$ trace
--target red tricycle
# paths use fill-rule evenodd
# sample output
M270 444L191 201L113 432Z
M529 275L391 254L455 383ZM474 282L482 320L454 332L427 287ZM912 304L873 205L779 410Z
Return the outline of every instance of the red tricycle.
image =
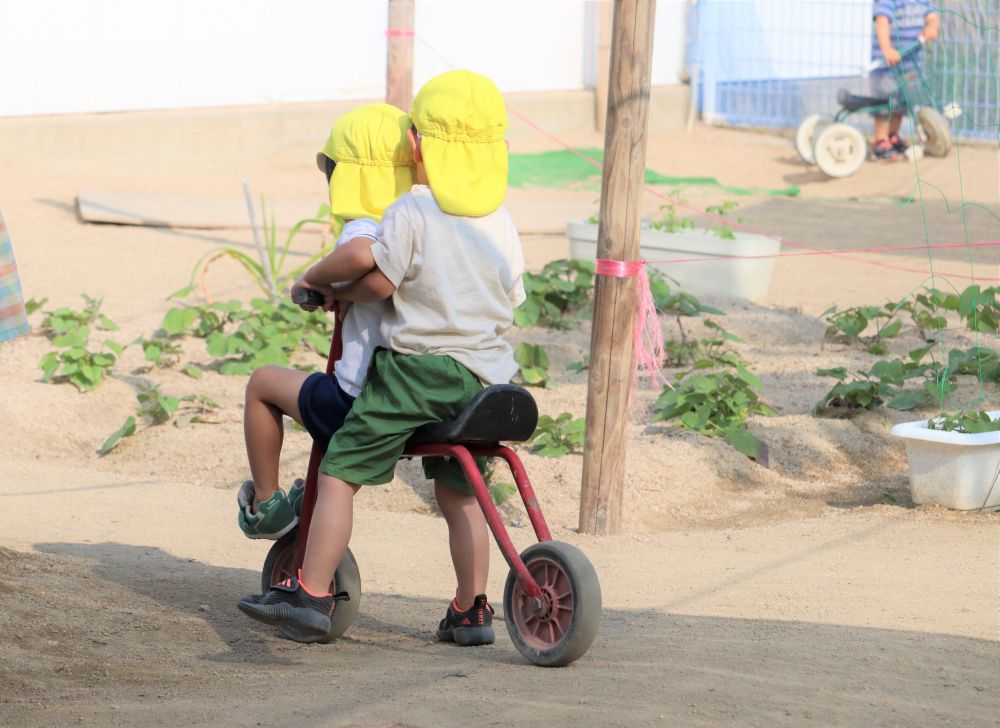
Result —
M562 666L573 662L588 650L598 631L602 606L601 590L597 575L587 557L576 547L552 539L524 467L516 452L500 442L520 442L529 439L537 426L538 412L533 398L523 387L508 385L493 385L480 392L455 421L425 426L416 431L408 443L402 457L439 456L453 457L460 463L475 492L492 533L510 569L503 595L504 621L514 646L532 663L543 666ZM317 472L324 453L315 444L310 458L298 527L273 544L263 565L261 586L264 593L277 582L295 575L302 561L317 493ZM518 554L473 458L481 456L503 459L508 465L539 543ZM295 641L329 643L344 634L357 616L362 588L359 567L350 549L337 568L330 593L346 593L347 598L336 602L329 633L319 636L306 635L286 626L279 628L283 635ZM341 355L340 319L336 321L326 372L332 375L335 362ZM304 296L296 303L316 303Z

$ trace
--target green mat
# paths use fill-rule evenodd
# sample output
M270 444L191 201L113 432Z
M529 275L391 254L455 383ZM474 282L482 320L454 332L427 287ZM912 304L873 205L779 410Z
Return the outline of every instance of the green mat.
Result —
M566 187L600 179L601 169L587 160L581 158L568 149L532 154L511 154L509 158L509 185L513 187L537 186L546 187ZM679 177L666 175L646 168L644 178L645 184L664 185L676 187L711 186L733 195L747 196L756 194L793 197L801 192L797 186L778 189L762 189L725 185L713 177ZM599 161L603 161L603 151L595 148L580 148L579 153Z

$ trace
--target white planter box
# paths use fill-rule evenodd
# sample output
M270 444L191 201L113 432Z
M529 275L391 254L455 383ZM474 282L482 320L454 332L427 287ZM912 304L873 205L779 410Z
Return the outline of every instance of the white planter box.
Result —
M780 252L780 241L760 235L735 232L736 240L721 239L713 233L700 230L688 230L676 233L668 233L644 227L640 239L640 257L648 261L710 257L735 258L731 260L714 260L669 264L650 264L678 282L682 290L696 296L711 295L735 297L758 301L766 297L773 274L774 257L737 259L741 256L774 256ZM569 221L567 226L571 255L575 259L594 260L597 256L598 225L584 221Z
M897 424L891 430L891 434L905 439L908 459L912 500L916 504L935 504L958 510L971 510L985 508L1000 508L1000 432L969 434L928 429L926 420ZM993 420L1000 416L1000 410L987 413Z

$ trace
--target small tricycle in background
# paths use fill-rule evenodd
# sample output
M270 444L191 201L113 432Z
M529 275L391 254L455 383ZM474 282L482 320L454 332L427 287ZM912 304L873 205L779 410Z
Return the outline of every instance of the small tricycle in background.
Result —
M534 400L528 391L516 385L493 385L478 394L455 421L420 427L408 443L402 457L445 456L458 460L468 478L496 542L510 568L503 595L504 623L515 647L534 665L559 666L571 663L585 653L598 633L602 606L601 588L595 570L583 552L572 545L553 540L526 472L516 452L500 442L519 442L532 437L539 418ZM261 577L261 591L297 573L301 565L317 493L317 469L324 454L315 444L310 458L298 527L273 544L264 562ZM480 456L501 458L508 464L538 542L518 554L473 458ZM330 593L346 593L347 599L336 602L329 634L315 637L285 626L278 628L285 637L301 642L328 643L343 635L357 616L361 593L360 570L349 549L335 572ZM327 374L331 374L342 352L341 327L337 318L327 364ZM293 300L298 304L322 305L322 298L308 290L298 290Z
M893 105L888 97L857 95L842 87L838 92L837 100L841 107L833 118L818 113L807 117L798 127L795 142L797 151L803 160L811 164L815 163L825 175L836 178L848 177L856 173L869 156L869 144L860 130L845 122L852 114L887 114L898 109L898 105ZM915 144L906 152L919 158L923 153L940 157L946 156L952 148L952 139L947 119L957 118L961 112L957 104L951 103L939 109L934 106L911 103L909 107L910 118L915 128ZM924 46L922 39L901 53L902 60ZM919 86L926 86L919 64L915 64L916 74L913 80L919 80ZM868 66L867 71L886 67L885 61L877 61Z

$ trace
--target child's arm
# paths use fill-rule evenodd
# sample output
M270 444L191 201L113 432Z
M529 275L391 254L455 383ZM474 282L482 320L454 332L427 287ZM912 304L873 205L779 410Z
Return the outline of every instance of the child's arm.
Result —
M353 281L365 275L375 267L375 260L371 250L373 239L366 237L357 237L339 246L327 256L310 268L303 277L303 281L311 287L318 288L341 282Z
M938 37L940 29L940 15L936 12L930 12L925 17L925 22L924 29L922 34L925 40L929 42L934 40Z
M335 294L338 299L361 303L373 303L385 300L391 297L395 291L397 287L377 268L361 278L336 288Z
M901 54L893 45L891 39L891 25L889 17L882 15L875 16L875 33L879 46L888 66L892 67L899 63L901 58Z

